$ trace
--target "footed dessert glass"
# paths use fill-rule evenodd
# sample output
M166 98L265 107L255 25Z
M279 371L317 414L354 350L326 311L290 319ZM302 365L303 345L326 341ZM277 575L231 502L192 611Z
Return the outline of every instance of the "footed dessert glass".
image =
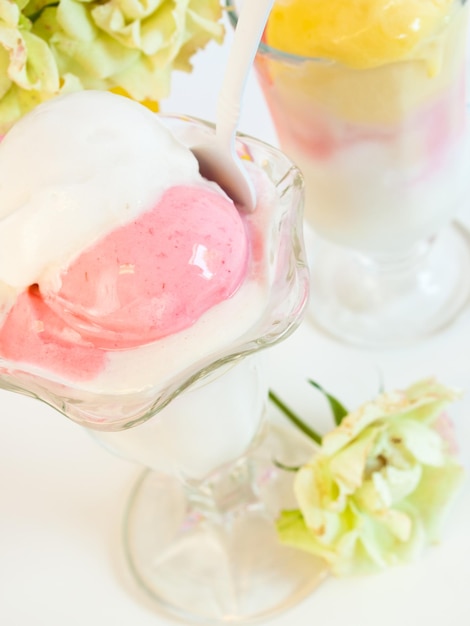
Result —
M420 43L420 56L365 69L355 69L331 60L287 54L262 43L255 58L258 77L283 150L302 169L306 187L305 219L314 232L308 248L312 273L311 314L317 324L332 335L359 345L382 346L405 344L431 334L450 324L468 301L470 290L470 257L468 232L452 222L468 200L468 168L470 164L465 91L467 22L468 5L456 0L453 13L434 36ZM234 27L237 19L232 2L226 4Z
M308 296L309 278L304 255L302 232L303 180L294 164L279 151L256 140L239 135L238 150L269 178L275 189L267 240L269 264L269 282L256 321L233 340L222 331L216 348L193 350L185 361L186 366L173 377L156 376L153 384L129 391L127 368L111 372L111 380L116 381L115 391L103 393L25 365L0 360L0 387L41 399L93 433L107 448L147 467L133 490L125 514L123 550L137 586L150 596L160 610L192 622L207 624L248 621L269 616L288 607L309 593L327 574L322 562L311 556L279 544L273 523L281 509L292 505L291 473L279 468L277 462L293 466L305 457L305 444L294 431L279 432L264 417L267 399L267 388L260 351L286 338L300 323ZM187 117L160 116L178 138L191 146L201 133L213 134L213 126ZM175 350L184 350L179 342Z

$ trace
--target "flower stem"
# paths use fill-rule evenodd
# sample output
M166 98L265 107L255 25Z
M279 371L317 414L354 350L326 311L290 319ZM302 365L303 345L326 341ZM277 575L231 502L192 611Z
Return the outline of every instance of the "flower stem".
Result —
M323 444L322 443L322 437L314 430L306 424L290 409L286 406L274 392L270 390L269 393L269 398L280 410L292 423L308 437L314 441L319 445Z

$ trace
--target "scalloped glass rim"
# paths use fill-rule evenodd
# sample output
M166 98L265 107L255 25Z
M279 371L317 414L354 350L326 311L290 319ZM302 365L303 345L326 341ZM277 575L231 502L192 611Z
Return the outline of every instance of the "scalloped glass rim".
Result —
M109 431L126 429L145 421L162 409L174 398L192 384L226 363L236 360L281 341L291 334L300 323L307 302L309 290L309 279L302 232L303 204L303 179L297 167L279 150L254 138L239 133L236 148L242 153L249 156L264 169L279 192L277 218L278 248L271 251L276 261L276 269L262 317L248 331L216 353L201 358L162 386L156 385L130 393L100 393L88 391L77 385L31 366L23 369L17 364L0 359L0 388L30 396L48 404L75 422L92 429ZM214 133L214 124L188 116L158 114L160 119L171 126L177 137L184 141L184 131L177 132L176 127L189 131L190 126L195 125L209 134Z

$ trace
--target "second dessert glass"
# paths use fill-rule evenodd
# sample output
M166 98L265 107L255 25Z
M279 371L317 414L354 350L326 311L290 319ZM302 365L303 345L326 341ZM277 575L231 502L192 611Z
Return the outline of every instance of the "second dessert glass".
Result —
M314 319L324 330L346 341L369 346L402 345L435 332L449 324L467 303L470 291L470 254L468 233L457 224L450 224L468 200L468 168L470 164L465 89L467 24L468 6L456 0L450 15L433 36L421 42L419 56L366 69L348 67L330 59L310 58L282 52L262 42L256 58L257 72L282 148L303 171L306 184L306 220L314 232L308 252L311 257L312 279L311 312ZM237 19L233 4L226 2L234 27Z
M267 384L258 352L286 338L300 323L308 295L309 281L302 236L303 181L298 169L281 152L254 139L239 136L237 148L267 176L275 188L275 201L268 229L269 286L261 312L255 323L233 340L225 340L222 328L218 347L193 354L188 366L172 377L131 393L124 393L126 373L114 392L102 394L33 368L0 359L0 387L36 397L91 431L104 446L147 467L132 493L125 515L124 544L127 561L136 581L160 609L188 621L208 624L248 621L280 612L309 593L327 574L324 565L314 557L280 545L273 524L280 510L292 505L291 474L277 467L276 461L293 465L305 456L305 444L291 431L279 433L264 418L267 399ZM183 142L192 145L201 132L213 134L213 126L191 118L159 116ZM112 374L119 383L119 371Z

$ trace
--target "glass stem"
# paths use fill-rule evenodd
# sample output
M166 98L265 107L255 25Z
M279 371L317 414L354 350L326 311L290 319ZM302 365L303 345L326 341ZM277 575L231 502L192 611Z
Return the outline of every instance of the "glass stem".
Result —
M256 450L262 443L267 435L268 429L267 421L263 418L258 433L246 454L232 462L221 467L201 481L196 482L185 480L184 485L185 491L189 506L189 515L196 522L204 518L212 523L229 528L235 519L248 511L261 510L263 505L260 499L253 470L251 459Z
M378 253L372 253L369 255L364 255L358 252L358 258L360 262L367 271L377 275L386 280L391 279L395 277L400 278L410 273L414 274L419 267L424 263L432 247L435 238L433 237L418 242L409 249L400 249L393 253L384 254Z

